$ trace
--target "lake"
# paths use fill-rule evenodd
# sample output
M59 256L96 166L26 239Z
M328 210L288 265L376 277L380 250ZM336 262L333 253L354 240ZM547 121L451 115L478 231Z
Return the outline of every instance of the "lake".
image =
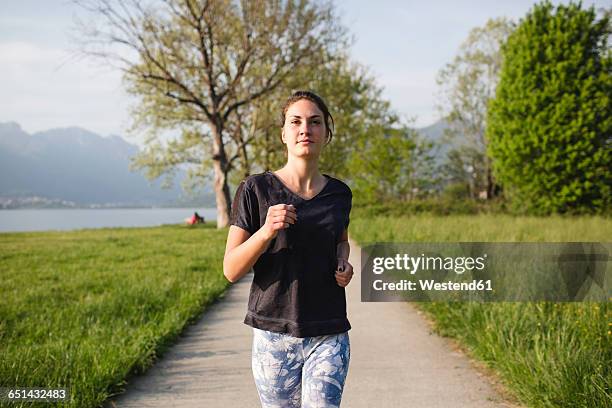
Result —
M185 218L191 217L196 210L208 222L216 222L216 208L201 208L197 209L191 208L140 208L138 209L28 209L0 210L0 232L36 231L55 230L68 230L88 228L121 227L135 227L158 226L164 224L176 224L183 223Z

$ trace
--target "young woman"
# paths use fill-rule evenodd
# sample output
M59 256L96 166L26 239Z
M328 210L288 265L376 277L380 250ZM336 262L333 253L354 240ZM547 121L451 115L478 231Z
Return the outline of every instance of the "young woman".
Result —
M349 330L351 326L346 316L345 287L352 279L353 269L348 261L349 249L347 230L353 195L347 184L319 172L318 162L322 149L333 137L333 119L324 101L312 92L298 91L289 98L283 107L281 140L287 147L287 163L280 170L250 176L239 184L232 207L231 219L224 260L224 274L229 281L236 282L253 267L254 274L244 323L253 327L254 334L252 360L253 375L263 407L338 407L340 403L350 358Z

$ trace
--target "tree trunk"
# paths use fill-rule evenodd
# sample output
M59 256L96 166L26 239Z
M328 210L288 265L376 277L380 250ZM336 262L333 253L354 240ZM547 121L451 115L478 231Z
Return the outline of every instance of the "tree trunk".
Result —
M217 228L224 228L229 225L229 221L231 206L231 200L227 178L227 174L229 170L229 166L223 143L222 136L223 128L221 118L217 117L211 127L213 134L213 155L214 181L214 187L216 199L217 215Z
M487 156L486 158L486 183L487 199L492 199L496 194L496 186L495 182L493 178L491 162Z
M214 160L213 164L214 170L214 186L216 198L217 218L217 228L223 228L229 226L229 219L231 203L229 188L227 181L227 173L222 170L224 166L220 160ZM225 165L227 165L227 161L225 161Z
M263 162L264 171L272 171L271 164L271 153L272 149L270 141L270 133L268 128L266 127L264 131L263 139L265 148L264 147L264 152L262 160Z
M250 166L247 149L246 150L246 145L243 145L241 149L241 155L243 160L244 166L243 171L244 175L244 179L250 175Z

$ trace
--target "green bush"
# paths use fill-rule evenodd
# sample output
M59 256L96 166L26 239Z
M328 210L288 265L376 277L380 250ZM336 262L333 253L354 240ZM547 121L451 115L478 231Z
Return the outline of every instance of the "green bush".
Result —
M503 63L495 98L489 103L487 135L489 142L489 152L494 162L495 173L516 210L540 214L556 212L593 213L607 211L612 203L612 151L611 147L612 119L610 100L612 93L612 55L608 43L610 23L607 15L597 21L594 7L584 11L579 4L559 5L555 10L549 1L535 5L502 47Z
M503 213L508 211L507 204L500 198L489 200L477 201L470 198L457 198L450 195L443 195L440 197L433 197L425 199L416 199L408 201L387 201L383 203L368 203L361 202L355 203L351 215L353 217L400 216L405 216L426 213L424 214L443 215L460 214Z

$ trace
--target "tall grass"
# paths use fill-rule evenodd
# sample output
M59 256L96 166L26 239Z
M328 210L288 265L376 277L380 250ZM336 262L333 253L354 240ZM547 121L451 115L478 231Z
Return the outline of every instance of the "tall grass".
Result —
M522 402L531 407L612 407L612 309L609 303L558 303L544 302L522 303L468 303L438 302L416 304L433 318L439 334L456 338L475 356L499 372L512 393ZM517 217L502 215L456 216L437 216L427 215L392 217L360 217L358 213L351 225L351 236L363 245L375 242L457 242L461 241L518 242L610 241L612 230L612 220L604 217Z
M191 320L224 291L227 283L221 272L224 239L227 232L209 228L186 228L178 226L152 228L86 230L80 231L0 234L0 387L21 387L68 388L72 400L59 406L84 407L99 406L106 398L121 389L128 374L140 372L151 365L156 355L162 352Z
M353 214L350 229L351 236L361 242L436 242L561 242L586 241L607 242L612 239L612 218L596 216L572 217L557 216L545 217L498 215L464 215L440 216L425 214L414 216L363 216L358 212Z

